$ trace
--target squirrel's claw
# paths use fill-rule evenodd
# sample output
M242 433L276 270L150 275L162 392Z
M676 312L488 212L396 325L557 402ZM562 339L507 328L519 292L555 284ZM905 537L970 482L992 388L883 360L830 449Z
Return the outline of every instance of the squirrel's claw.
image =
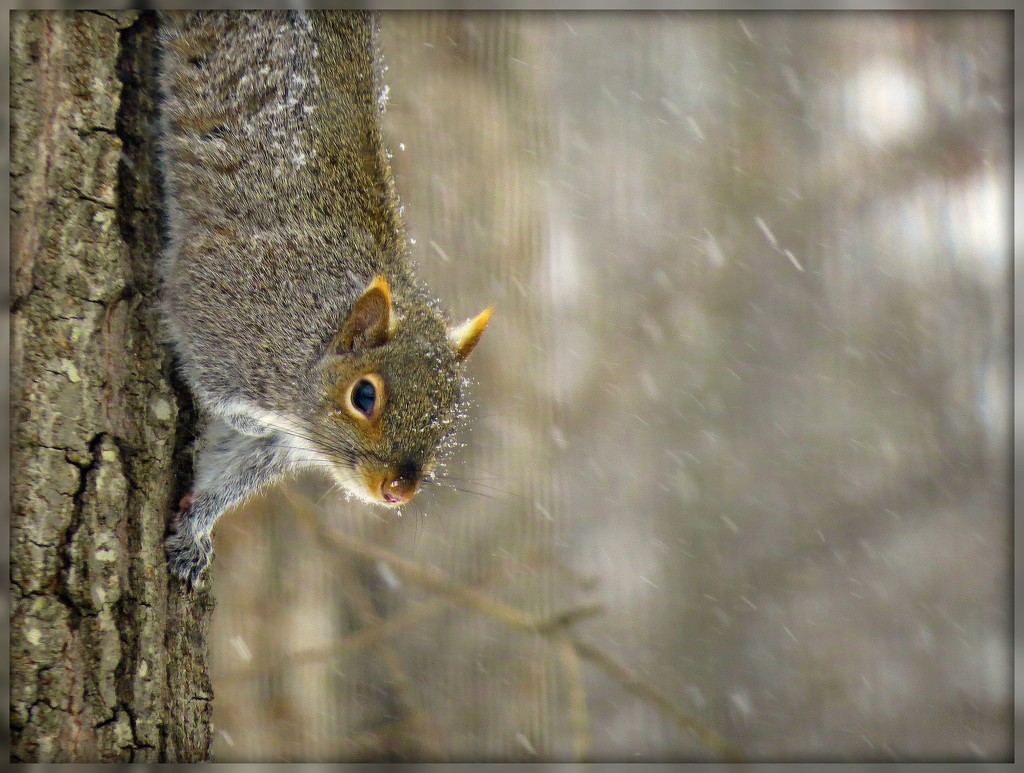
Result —
M166 544L168 555L170 573L187 584L190 590L198 584L200 576L210 564L212 555L212 544L209 538L204 538L197 540L189 540L188 535L174 534L168 538Z
M197 535L189 527L184 510L175 517L172 532L164 542L168 557L169 569L172 575L186 583L191 591L197 585L202 574L210 564L213 552L212 541L208 535Z

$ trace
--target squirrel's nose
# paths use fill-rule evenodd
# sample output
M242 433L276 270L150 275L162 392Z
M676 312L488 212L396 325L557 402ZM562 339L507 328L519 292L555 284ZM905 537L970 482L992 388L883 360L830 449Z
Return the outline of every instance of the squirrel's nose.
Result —
M385 477L381 485L381 495L385 502L392 504L398 504L408 502L416 492L418 484L414 478L403 475L390 475Z

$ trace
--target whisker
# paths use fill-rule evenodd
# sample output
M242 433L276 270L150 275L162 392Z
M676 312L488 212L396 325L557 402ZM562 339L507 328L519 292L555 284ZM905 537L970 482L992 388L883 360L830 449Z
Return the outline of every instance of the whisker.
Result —
M316 506L322 509L323 503L329 495L340 493L344 490L337 481L332 481L332 485L325 490L325 491L317 501Z
M527 499L524 495L485 484L473 479L467 479L444 476L444 477L439 476L434 479L446 483L455 482L467 485L474 485L508 496L523 499Z
M501 498L487 493L461 488L453 485L449 487L450 489L464 494L469 494L497 501L501 501Z
M436 480L429 482L440 488L457 491L461 493L470 494L503 502L502 498L488 493L461 487L449 481L439 482ZM427 488L425 480L424 485L424 491ZM472 482L468 481L463 483L471 484ZM506 494L509 492L497 492Z

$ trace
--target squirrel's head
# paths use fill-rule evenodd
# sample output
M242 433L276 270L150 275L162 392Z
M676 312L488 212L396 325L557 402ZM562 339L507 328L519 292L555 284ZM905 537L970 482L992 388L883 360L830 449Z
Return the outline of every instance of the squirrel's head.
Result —
M334 477L346 491L370 502L395 508L409 501L418 490L423 479L432 472L440 449L453 433L458 419L462 380L461 365L475 348L492 313L491 306L459 327L449 328L440 314L425 305L414 304L397 319L387 278L379 275L361 295L330 344L321 364L324 380L324 408L315 433L317 443L333 463Z

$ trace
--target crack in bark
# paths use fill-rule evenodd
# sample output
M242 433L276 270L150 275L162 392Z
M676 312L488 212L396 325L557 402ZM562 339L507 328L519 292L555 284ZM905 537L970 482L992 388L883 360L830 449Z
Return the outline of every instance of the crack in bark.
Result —
M79 480L77 488L72 496L73 504L70 521L63 535L62 547L58 552L60 563L57 574L57 585L54 596L63 604L68 614L68 637L61 647L61 659L68 683L66 712L70 715L72 729L70 759L77 759L83 724L82 719L83 705L76 706L77 672L73 652L76 648L83 619L96 617L96 613L91 610L83 610L74 598L71 580L75 558L72 548L75 537L84 526L84 501L94 472L100 464L100 448L105 433L94 435L88 445L92 459L88 464L80 465L69 459L70 463L79 468Z
M110 14L97 10L88 10L87 13L94 14L108 19L112 21L117 25L121 24L120 20Z
M96 125L88 128L80 128L73 126L68 127L76 133L79 138L84 139L88 138L96 134L103 134L114 137L118 136L116 129L100 125Z
M87 202L93 204L102 209L108 211L113 211L117 208L108 202L102 200L91 196L77 189L68 189L75 193L78 200Z
M70 577L75 559L72 549L75 536L83 526L84 501L92 474L100 465L100 447L106 434L101 432L90 439L88 446L91 459L87 464L80 464L66 457L67 462L79 468L79 479L77 489L71 496L73 503L70 521L62 536L61 562L58 571L57 596L68 610L70 630L72 638L77 634L82 618L85 614L73 597ZM86 565L85 571L87 576L88 569Z

